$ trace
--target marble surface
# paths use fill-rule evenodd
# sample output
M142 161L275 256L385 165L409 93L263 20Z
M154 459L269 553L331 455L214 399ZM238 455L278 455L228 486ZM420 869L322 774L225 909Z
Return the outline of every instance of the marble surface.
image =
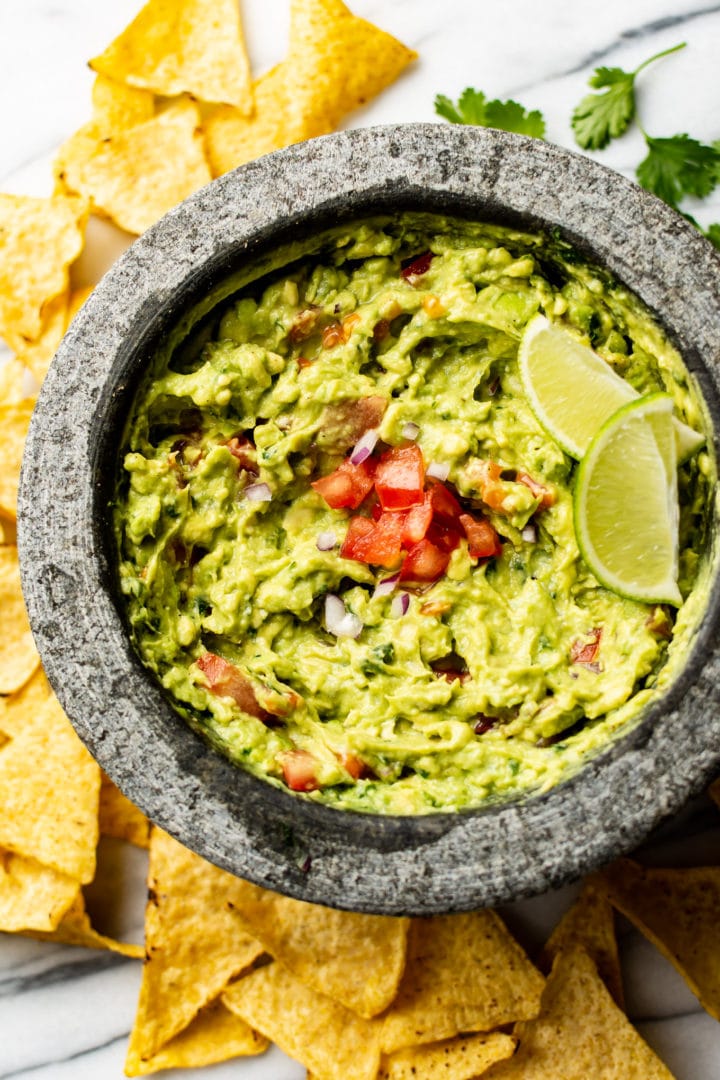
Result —
M567 4L566 0L520 0L491 7L473 0L354 0L352 7L419 50L421 62L380 99L348 119L348 126L433 119L433 96L440 91L453 97L470 84L495 97L514 96L527 106L545 111L549 139L571 148L570 109L586 91L586 79L598 63L631 69L651 54L685 40L689 47L646 73L639 88L639 102L645 129L660 136L685 131L705 141L719 138L720 92L716 61L720 51L720 5L696 0L607 0L601 5ZM119 1080L140 977L140 964L105 954L44 944L0 934L0 1079L72 1080ZM49 161L56 146L88 117L91 77L84 62L103 48L137 11L138 0L0 0L0 190L44 194L50 190ZM706 1015L678 975L636 932L623 923L620 929L628 1009L637 1026L679 1080L720 1079L720 1025ZM100 927L137 941L142 926L144 855L116 842L102 842L100 880L88 902ZM720 815L705 799L697 800L644 846L645 857L658 864L677 865L717 862L720 845ZM286 0L243 0L246 30L254 67L259 74L284 54L287 26ZM502 914L529 948L540 944L575 893L569 888L506 908ZM301 1080L305 1071L275 1050L261 1059L233 1062L185 1075L227 1080ZM596 156L629 176L644 151L637 131ZM720 193L703 203L686 207L704 224L720 220ZM98 264L109 257L106 244Z

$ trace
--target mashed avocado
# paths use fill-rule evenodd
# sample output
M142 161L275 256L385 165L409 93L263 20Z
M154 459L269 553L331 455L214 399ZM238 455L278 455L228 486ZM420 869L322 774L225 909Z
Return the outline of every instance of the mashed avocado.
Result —
M538 312L566 326L642 393L665 390L675 398L677 416L701 431L701 404L681 359L637 300L607 274L586 264L562 239L416 214L360 222L274 254L203 301L163 344L140 385L128 426L115 510L120 579L135 648L189 722L234 762L260 777L336 807L382 813L452 811L551 787L629 725L669 680L690 639L702 602L701 569L713 467L705 451L680 466L680 586L685 602L679 611L625 600L599 585L579 556L571 517L575 463L541 430L524 396L517 368L518 341L526 324Z

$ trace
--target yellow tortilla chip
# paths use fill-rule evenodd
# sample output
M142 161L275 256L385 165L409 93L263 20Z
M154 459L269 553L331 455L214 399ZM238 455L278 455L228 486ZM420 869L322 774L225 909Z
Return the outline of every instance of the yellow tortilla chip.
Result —
M446 1039L462 1032L487 1031L507 1023L537 1016L545 980L493 911L480 911L471 913L413 920L410 928L406 969L395 1000L383 1017L382 1048L387 1054L412 1045Z
M364 105L392 83L417 56L415 52L376 26L356 16L339 0L292 0L289 53L286 62L288 74L287 125L290 131L303 131L303 139L333 131L345 115Z
M109 78L101 74L97 76L93 85L92 94L93 115L92 122L96 134L101 138L110 137L117 133L152 119L155 109L155 99L153 94L147 90L135 88L113 78Z
M15 521L8 518L4 518L0 514L0 546L16 546L16 525Z
M95 869L95 853L98 837L99 768L80 741L56 699L53 695L45 704L29 712L24 725L0 751L0 846L34 859L83 883L91 882Z
M89 62L94 70L119 81L169 97L187 92L204 101L233 104L247 113L253 111L249 63L244 43L237 0L150 0L136 17L102 54Z
M137 1074L161 1049L190 1024L201 1009L217 998L230 979L247 970L262 953L262 947L247 934L234 912L234 889L237 879L195 855L159 829L153 829L151 835L145 934L148 960L144 967L135 1023L131 1034L126 1067L130 1074Z
M7 405L17 405L28 397L25 389L26 371L24 366L17 357L7 359L5 363L0 363L0 407Z
M624 996L613 909L604 891L595 879L588 879L575 902L561 919L545 946L538 963L543 971L549 971L557 953L581 946L594 962L602 979L618 1007L624 1010Z
M54 930L47 932L31 931L24 935L55 943L109 950L128 957L142 959L146 953L143 945L121 942L97 932L92 926L86 910L83 896L81 890L76 896L72 904Z
M17 550L13 545L0 546L0 694L8 695L17 691L26 683L40 664L40 658L35 647L26 612L21 589Z
M707 1012L716 1019L720 1019L720 936L718 932L718 914L720 910L720 867L685 868L681 869L645 868L627 859L622 859L610 866L602 875L610 902L638 928L678 970Z
M0 406L0 512L14 519L17 512L17 497L20 471L25 441L35 401L27 399L15 404Z
M79 884L74 878L58 872L29 858L0 849L0 931L13 932L28 930L51 931L58 925L78 894Z
M150 823L143 813L121 793L108 776L103 773L101 779L99 810L99 827L102 835L123 840L144 848L149 847ZM2 717L0 713L0 728L2 725Z
M405 1049L382 1060L376 1080L472 1080L485 1072L491 1065L509 1058L514 1054L516 1042L512 1037L499 1033L466 1036L431 1044Z
M247 1025L244 1021L228 1010L219 999L202 1008L195 1018L184 1031L171 1040L155 1055L145 1062L140 1063L131 1071L126 1070L126 1074L131 1076L151 1074L164 1069L177 1068L198 1068L240 1056L258 1055L267 1049L268 1041Z
M589 957L580 949L558 953L543 996L542 1010L537 1019L518 1024L514 1032L520 1042L514 1058L490 1068L483 1076L483 1080L610 1080L673 1080L672 1075L642 1039L612 1000Z
M237 915L250 934L302 982L343 1004L366 1018L382 1012L395 997L405 965L406 947L409 919L343 912L285 897L238 879L232 900L237 906Z
M221 997L229 1009L278 1045L283 1051L326 1080L375 1080L380 1060L379 1038L380 1026L379 1021L363 1019L343 1006L303 984L277 961L252 972L229 987Z
M18 735L28 724L33 723L35 714L52 696L52 691L42 668L38 666L30 677L20 690L6 697L0 697L0 731L11 737Z
M204 122L207 155L213 175L219 176L238 166L303 138L301 130L296 136L287 129L287 87L286 83L287 65L281 62L254 83L255 111L252 117L248 117L239 110L230 106L222 106L210 112Z
M17 347L17 359L28 368L38 383L41 383L66 330L68 319L69 293L65 291L47 304L43 313L41 333L35 341L25 342Z
M106 139L97 139L92 123L82 128L64 144L55 163L56 178L70 190L81 193L90 200L93 209L111 218L117 225L131 233L142 233L170 209L211 180L211 173L205 156L198 108L191 100L179 99L150 120Z
M21 343L21 339L35 340L42 332L42 314L45 305L55 297L68 290L68 268L82 250L88 208L83 200L72 197L57 196L47 199L0 194L0 334L15 351Z

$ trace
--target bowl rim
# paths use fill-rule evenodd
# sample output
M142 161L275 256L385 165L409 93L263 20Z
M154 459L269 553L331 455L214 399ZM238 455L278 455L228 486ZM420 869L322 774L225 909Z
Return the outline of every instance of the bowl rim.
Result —
M415 123L341 132L276 152L227 174L191 196L135 242L99 283L63 341L41 390L26 443L18 505L18 541L24 592L35 639L49 679L78 733L110 777L150 818L204 858L253 882L307 901L382 914L429 914L465 910L531 895L570 881L631 848L712 777L720 761L720 662L717 645L720 608L717 550L707 605L682 671L630 730L593 757L581 770L542 795L472 810L410 817L380 816L336 809L284 792L236 768L204 744L179 717L133 652L115 598L108 534L108 475L119 424L150 344L183 314L191 297L199 296L241 262L300 231L311 232L334 220L356 220L382 209L429 209L549 231L553 229L634 291L657 316L681 351L711 415L716 456L720 411L720 258L700 233L652 195L589 158L537 140L486 129Z

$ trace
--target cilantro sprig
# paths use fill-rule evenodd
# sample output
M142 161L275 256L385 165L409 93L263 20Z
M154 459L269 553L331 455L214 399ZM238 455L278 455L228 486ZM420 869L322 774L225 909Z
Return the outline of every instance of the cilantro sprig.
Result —
M576 141L582 149L597 150L604 148L611 140L625 133L636 114L635 83L638 75L653 62L687 47L683 43L658 53L644 61L633 72L627 72L618 67L598 67L588 81L588 85L602 92L592 93L583 98L573 111L571 121Z
M543 139L545 135L545 122L542 113L538 110L529 111L512 99L504 101L497 99L488 100L483 92L469 87L463 91L456 104L446 95L437 95L435 99L435 112L452 123L466 124L489 127Z

